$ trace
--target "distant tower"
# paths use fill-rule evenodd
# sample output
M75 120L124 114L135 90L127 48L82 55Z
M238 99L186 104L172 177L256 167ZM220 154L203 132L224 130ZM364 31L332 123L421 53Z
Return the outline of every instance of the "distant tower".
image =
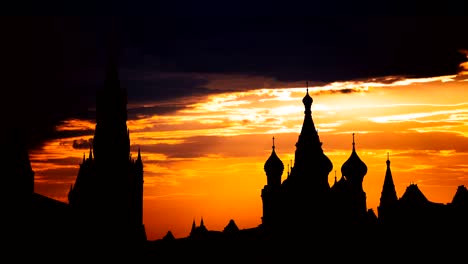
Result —
M346 178L349 190L348 205L350 212L353 216L349 216L354 218L363 216L367 213L366 196L362 186L363 179L367 172L367 167L365 163L360 159L356 151L355 146L354 134L353 132L352 150L351 154L347 161L342 165L341 169L342 175Z
M274 137L273 138L272 151L270 156L267 160L264 165L264 170L266 174L267 178L267 183L262 190L261 195L262 200L263 204L263 210L262 223L265 228L269 228L273 225L276 225L275 221L279 221L280 213L280 199L281 177L283 173L284 169L284 165L275 152L275 148Z
M378 207L378 217L380 222L385 223L392 221L392 217L395 217L397 207L398 199L393 179L391 171L390 166L389 154L387 152L387 159L386 163L387 167L380 199L380 203Z
M134 244L146 241L146 236L144 228L142 215L143 207L143 163L139 149L137 161L131 158L130 149L130 137L127 125L127 100L126 91L120 87L115 51L111 49L104 85L97 93L96 106L96 126L92 146L88 159L81 163L77 178L69 193L69 202L79 222L77 226L82 226L86 232L91 232L93 237L107 239L118 244L130 243Z

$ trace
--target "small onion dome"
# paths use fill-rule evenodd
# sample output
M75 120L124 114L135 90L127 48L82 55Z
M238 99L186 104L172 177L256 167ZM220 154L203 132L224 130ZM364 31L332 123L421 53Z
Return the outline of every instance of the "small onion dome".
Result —
M273 177L277 177L279 181L281 180L281 176L283 172L284 168L283 162L280 159L277 155L275 151L274 140L274 136L273 138L273 142L272 151L270 156L267 160L264 165L264 169L268 178Z
M353 149L351 154L347 161L342 165L341 169L342 175L351 180L355 177L363 177L367 172L367 167L365 163L360 159L355 150L354 136L354 132L353 135Z
M306 94L304 97L302 101L306 108L309 109L310 109L311 106L313 101L312 97L308 94L308 89L307 87Z

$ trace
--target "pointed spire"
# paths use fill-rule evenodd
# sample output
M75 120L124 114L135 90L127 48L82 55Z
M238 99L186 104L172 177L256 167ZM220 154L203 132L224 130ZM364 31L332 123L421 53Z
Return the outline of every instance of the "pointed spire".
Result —
M89 156L89 160L92 160L93 158L92 152L92 148L90 145Z
M387 156L386 165L387 165L385 177L380 199L380 206L384 206L394 204L398 199L390 167L389 153L387 151Z
M83 157L82 164L86 163L85 162L85 152L83 152Z
M194 236L196 231L196 228L195 219L194 217L192 224L191 230L190 232L190 236Z
M141 155L140 146L138 149L138 153L137 160L140 160L141 162Z
M203 229L204 225L203 216L202 218L201 216L200 227L202 227Z

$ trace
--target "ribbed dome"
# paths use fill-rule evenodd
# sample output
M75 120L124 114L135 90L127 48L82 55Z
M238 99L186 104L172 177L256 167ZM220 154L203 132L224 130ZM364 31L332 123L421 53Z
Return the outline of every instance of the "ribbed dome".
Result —
M347 161L342 165L341 169L342 175L343 175L349 179L354 178L352 177L358 176L363 177L367 172L367 167L365 163L360 159L355 150L354 135L353 133L353 149L351 154Z

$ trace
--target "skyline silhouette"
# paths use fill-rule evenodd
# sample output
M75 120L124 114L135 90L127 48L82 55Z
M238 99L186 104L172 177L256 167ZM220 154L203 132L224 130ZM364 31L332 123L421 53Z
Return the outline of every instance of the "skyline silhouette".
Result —
M37 194L34 190L34 175L26 148L18 137L10 144L15 151L5 173L12 176L10 197L19 197L7 207L8 223L16 229L23 226L25 231L16 233L11 240L19 239L20 247L39 252L41 257L46 257L52 249L55 256L80 254L84 259L92 255L109 259L129 257L134 261L145 261L159 257L167 258L181 250L195 255L174 256L178 260L200 260L215 261L219 256L226 257L229 252L243 251L234 258L239 261L246 256L270 260L277 259L271 250L280 244L289 242L282 256L290 260L297 260L311 254L297 253L297 248L310 246L304 239L316 240L313 250L315 257L322 258L334 251L327 245L334 242L345 243L347 259L362 259L360 250L363 245L381 254L386 250L375 246L375 242L384 245L411 232L411 239L444 255L451 253L446 258L459 256L465 244L446 240L467 235L466 226L468 219L468 189L463 185L458 186L451 202L446 204L433 202L427 199L415 183L410 184L401 198L397 196L390 166L390 158L387 152L385 180L382 185L378 214L367 208L366 193L362 185L368 169L356 151L355 136L353 132L351 154L341 167L342 177L330 186L327 175L333 170L333 164L322 148L323 143L315 126L311 108L314 100L309 94L308 84L302 102L305 108L303 124L295 147L294 163L287 169L287 178L282 179L284 164L275 152L275 137L272 137L272 151L264 165L266 183L261 192L263 208L261 225L240 229L232 218L222 231L207 229L202 216L198 227L194 218L189 236L175 238L170 229L162 239L148 241L143 222L143 198L144 166L140 151L136 160L130 156L130 133L126 126L127 120L125 90L120 88L117 67L111 62L106 78L106 85L97 93L99 105L96 114L96 128L88 158L84 156L74 185L70 187L68 204ZM408 240L403 239L403 248L391 248L393 254L405 254ZM212 253L198 252L207 246ZM250 247L259 243L260 247L253 251ZM353 243L354 239L361 239L361 245ZM293 259L289 254L295 252Z
M200 18L186 29L185 19L177 20L166 31L154 26L159 19L148 21L119 18L107 19L96 17L89 20L53 17L13 19L17 29L32 27L26 31L37 39L38 46L16 45L16 41L27 43L27 37L12 38L14 30L7 31L5 64L10 66L3 79L3 86L10 88L6 98L17 105L13 108L3 104L1 113L7 127L2 132L3 138L10 140L6 149L27 150L28 158L19 153L6 153L6 164L16 164L15 157L25 166L19 171L28 175L26 194L33 190L34 214L45 215L35 226L61 229L56 236L70 228L65 224L73 195L80 173L97 157L93 150L99 110L96 91L105 86L107 61L102 32L112 27L121 38L118 42L121 49L116 69L118 82L114 85L124 88L126 101L124 137L130 142L122 153L132 162L142 162L141 194L135 196L139 205L129 205L123 216L128 217L130 211L147 241L156 247L168 241L189 246L192 234L207 232L214 242L241 231L243 240L258 232L257 228L264 225L266 211L262 191L269 180L264 170L265 162L273 151L283 165L282 173L276 176L282 183L295 170L297 138L303 128L304 94L311 95L314 126L324 152L333 166L321 179L321 185L333 186L346 176L342 169L354 149L367 169L361 186L365 196L364 208L370 209L377 219L385 217L379 207L385 200L421 201L437 211L446 211L463 194L468 181L466 162L468 146L466 120L468 110L466 37L456 34L460 18L425 18L416 24L416 18L375 18L374 25L362 17L349 21L343 17L313 19L301 26L302 18L285 24L247 19L236 25L235 19L220 20L216 26ZM92 198L117 196L118 184L109 178L99 183ZM361 41L346 46L344 39L353 36ZM112 211L117 214L126 199L122 198ZM152 25L159 38L146 35ZM113 142L102 148L114 155L119 151L109 149ZM380 27L384 29L365 38L361 37ZM22 196L7 191L5 198ZM15 51L23 48L30 57ZM378 50L386 48L389 54L383 55ZM383 191L393 198L382 199ZM392 38L388 32L401 32ZM38 236L47 236L45 229ZM441 37L448 34L445 44ZM186 43L175 48L174 43Z
M305 88L285 89L275 94L265 90L248 94L238 94L233 102L242 101L249 97L253 99L262 98L281 102L277 109L267 116L274 119L276 114L284 110L289 122L287 130L277 133L260 134L251 136L243 134L240 128L231 127L231 135L219 136L220 129L208 124L203 130L172 132L162 130L153 136L144 130L150 119L141 119L143 126L138 125L138 120L129 122L131 145L131 153L136 156L140 148L143 163L153 165L145 166L144 207L143 216L149 239L160 239L170 230L176 237L183 237L190 233L190 222L195 218L204 217L207 226L211 229L222 230L229 220L233 218L242 229L261 224L261 201L257 198L264 183L263 164L271 146L271 136L275 136L277 154L284 163L284 178L294 159L293 153L294 139L300 130L297 126L297 119L302 111L290 106L293 99L300 102ZM459 141L451 136L445 140L441 132L414 133L414 137L404 137L409 133L397 134L384 121L383 126L372 128L388 130L388 133L377 133L377 139L370 133L355 133L363 161L369 166L367 179L362 185L367 194L368 207L376 212L380 197L380 189L384 181L387 155L392 157L396 193L399 198L410 183L417 183L429 200L439 203L450 203L458 185L466 185L466 176L463 170L463 141ZM55 189L64 194L60 201L67 202L67 193L75 180L78 165L89 151L89 137L78 136L54 141L44 150L50 153L42 157L43 150L33 152L32 166L42 164L43 171L40 179L45 179L45 173L49 171L55 174L68 172L62 187ZM331 157L334 168L328 175L329 185L342 176L339 167L348 158L352 135L345 126L334 134L329 125L322 127L321 120L335 127L349 117L338 117L342 120L335 123L334 119L320 117L324 112L319 108L316 112L320 121L316 123L323 142L325 153ZM77 162L71 167L69 163L70 158L64 158L65 164L61 167L59 158L51 166L60 165L55 169L46 166L47 155L61 155L60 151ZM62 127L69 131L82 129L94 125L78 120L72 120ZM325 99L329 105L337 95L312 87L319 101ZM169 174L191 191L186 194L170 181L157 184L151 181L160 178L169 180ZM235 218L229 210L225 211L219 204L225 203L229 208L234 208L235 199L242 199L245 203L237 203L238 213ZM219 168L213 164L220 164L229 183L218 180L216 185L207 181L217 181ZM221 106L223 97L219 97L196 111L218 111L210 109L215 101ZM453 116L461 110L451 110L449 106L446 113L438 110L440 117ZM392 109L391 114L378 115L370 119L399 118ZM40 185L36 184L36 189L45 194L43 187L51 186L47 181ZM359 98L360 91L354 94L337 94L345 97ZM145 140L153 138L161 143L145 145ZM229 107L230 101L225 101L231 116L237 104ZM187 113L180 116L180 120L186 120L193 114ZM456 77L441 77L441 79L459 78L459 82L463 83L463 79L460 75ZM241 177L236 171L241 168L246 177ZM447 86L437 79L428 81ZM220 151L226 151L223 159L219 159ZM191 133L198 134L207 132L206 136L195 135L191 137ZM437 180L450 172L451 177ZM175 118L166 122L184 122ZM459 142L456 147L451 143L454 139ZM154 205L160 206L159 211L154 212ZM367 113L366 108L362 108L358 113ZM198 176L194 179L189 178L192 173ZM395 137L399 137L403 142L399 144ZM233 192L225 192L230 185ZM236 163L245 165L236 169ZM203 117L199 120L187 124L202 122ZM434 157L440 157L441 161L434 161ZM212 192L207 195L199 192L208 191ZM191 199L188 207L182 206ZM415 121L420 118L407 116ZM354 125L355 132L361 130ZM418 140L424 145L418 147ZM417 104L408 108L418 108ZM257 146L254 142L263 142ZM165 137L172 138L166 142ZM405 119L401 123L409 123ZM287 101L281 101L286 96ZM370 124L364 124L368 129ZM430 150L424 150L428 145ZM167 186L164 192L162 186ZM176 209L170 210L173 205ZM374 93L368 91L364 94ZM396 150L391 149L398 146Z

